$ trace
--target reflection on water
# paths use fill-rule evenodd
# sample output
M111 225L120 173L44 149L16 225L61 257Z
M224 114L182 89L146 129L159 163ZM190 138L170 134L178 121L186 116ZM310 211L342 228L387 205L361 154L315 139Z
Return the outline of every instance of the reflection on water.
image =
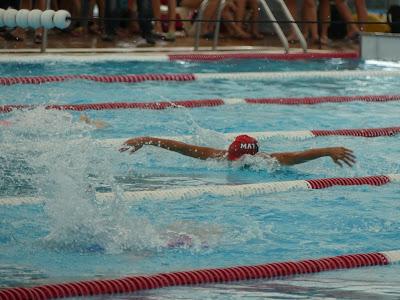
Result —
M36 285L43 284L48 277L47 275L38 270L34 270L27 267L18 266L12 265L0 265L0 288L13 287L20 287L20 282L29 282L29 285Z

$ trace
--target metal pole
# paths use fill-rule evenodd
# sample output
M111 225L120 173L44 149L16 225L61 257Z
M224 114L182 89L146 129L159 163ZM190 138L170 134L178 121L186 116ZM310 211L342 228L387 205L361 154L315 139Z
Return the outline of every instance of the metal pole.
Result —
M307 52L307 43L297 24L297 23L294 22L294 19L286 5L283 1L284 0L278 0L278 1L280 4L286 17L287 18L292 22L291 25L297 37L298 38L304 52Z
M201 29L203 16L204 16L204 12L208 5L209 0L203 0L200 7L199 12L197 19L201 21L196 21L195 26L196 31L195 36L195 43L194 50L197 51L198 51L199 48L200 36Z
M41 53L45 53L47 48L48 40L48 30L45 28L43 28L42 42L41 45ZM47 0L46 4L46 8L48 11L51 7L51 0Z
M284 34L278 23L277 24L276 19L265 0L260 0L261 6L264 8L265 12L270 20L274 22L272 24L273 26L275 31L279 38L285 49L285 52L288 53L289 51L289 45L285 35Z
M225 5L226 1L227 0L220 0L219 5L217 12L217 21L214 33L212 50L216 50L217 48L219 36L221 23L221 19L222 11Z

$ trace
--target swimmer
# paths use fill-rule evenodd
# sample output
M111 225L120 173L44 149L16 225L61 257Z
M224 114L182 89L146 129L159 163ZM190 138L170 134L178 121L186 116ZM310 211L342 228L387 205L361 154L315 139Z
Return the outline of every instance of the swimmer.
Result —
M259 152L259 149L257 140L247 135L238 135L227 150L187 144L179 141L164 139L153 137L139 137L130 139L124 142L123 146L118 150L121 152L129 151L130 153L134 153L145 145L150 145L158 147L184 155L203 160L210 159L234 161L241 159L247 155L256 156L268 159L274 158L282 165L289 166L299 164L323 157L329 157L338 165L342 167L343 163L351 167L356 161L352 150L342 147L336 147L318 148L295 152L289 152L271 153Z

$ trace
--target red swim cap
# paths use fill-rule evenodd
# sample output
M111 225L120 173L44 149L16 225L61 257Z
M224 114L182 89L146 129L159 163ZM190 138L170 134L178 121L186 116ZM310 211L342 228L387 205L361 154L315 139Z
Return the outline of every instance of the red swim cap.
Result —
M258 144L257 140L247 135L241 135L236 137L233 143L229 146L228 153L228 159L231 160L236 160L238 159L245 154L254 155L258 152Z

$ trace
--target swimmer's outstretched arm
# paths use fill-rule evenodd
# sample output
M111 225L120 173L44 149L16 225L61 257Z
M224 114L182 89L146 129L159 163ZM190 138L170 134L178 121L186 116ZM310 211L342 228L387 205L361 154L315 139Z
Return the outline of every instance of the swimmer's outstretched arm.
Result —
M159 147L168 150L176 152L181 154L195 158L202 159L207 159L211 158L216 159L222 159L226 158L227 154L226 150L217 149L206 147L188 144L181 142L173 140L164 139L153 137L138 137L127 140L119 150L121 152L128 151L129 149L130 153L134 153L145 145L150 145Z
M342 147L331 147L327 148L320 148L312 149L304 151L297 152L277 153L273 153L269 156L276 158L280 164L285 165L293 165L302 163L319 158L328 156L332 158L335 163L342 167L344 162L350 167L356 162L355 157L352 150Z

